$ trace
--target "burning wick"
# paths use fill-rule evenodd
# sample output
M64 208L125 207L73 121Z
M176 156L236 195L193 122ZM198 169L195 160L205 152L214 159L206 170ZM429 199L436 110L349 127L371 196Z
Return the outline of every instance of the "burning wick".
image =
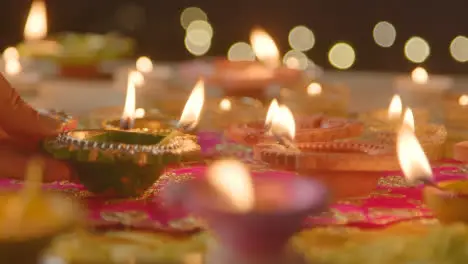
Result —
M296 126L295 121L293 115L291 111L287 106L281 105L273 114L271 124L271 132L278 142L280 144L291 150L300 151L297 147L294 142L295 132Z
M204 103L205 94L204 89L204 80L199 80L196 84L191 93L191 94L186 103L180 118L177 126L181 131L186 132L192 131L197 126Z
M134 127L135 115L136 111L135 107L136 103L136 92L135 87L140 77L141 73L135 71L131 71L128 77L128 81L126 97L124 108L120 124L120 129L125 130L129 130Z

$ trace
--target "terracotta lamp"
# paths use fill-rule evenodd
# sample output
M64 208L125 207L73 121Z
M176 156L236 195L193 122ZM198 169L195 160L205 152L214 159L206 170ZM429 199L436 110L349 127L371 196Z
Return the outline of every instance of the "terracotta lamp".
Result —
M315 115L307 117L298 117L297 123L295 142L320 142L358 137L362 134L364 127L360 122L348 119L327 117L323 115ZM260 142L271 140L274 140L274 137L268 133L268 124L266 125L262 122L258 121L248 123L231 125L225 132L227 137L239 143L249 145L254 145Z
M311 175L323 181L329 188L335 199L341 199L368 195L374 190L381 175L381 171L398 169L398 162L393 150L385 145L354 140L350 139L346 141L331 141L337 139L337 135L341 136L360 135L361 130L356 129L344 130L348 132L343 134L343 125L351 123L342 121L330 124L341 124L337 127L330 126L324 129L327 138L323 137L323 133L318 133L326 140L315 141L309 136L298 139L294 137L301 133L300 129L295 133L295 121L289 109L282 105L274 113L270 131L274 139L262 140L254 145L254 157L269 164L276 169L295 171L305 175ZM353 128L363 128L351 122ZM358 186L350 183L352 182L359 182Z

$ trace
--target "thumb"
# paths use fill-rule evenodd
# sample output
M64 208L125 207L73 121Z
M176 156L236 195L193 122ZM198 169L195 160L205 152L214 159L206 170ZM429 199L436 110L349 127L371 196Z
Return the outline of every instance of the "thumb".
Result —
M18 137L22 139L30 140L39 139L57 134L61 127L60 121L54 119L40 114L25 102L24 102L16 91L1 74L0 76L0 125L5 132L11 137Z

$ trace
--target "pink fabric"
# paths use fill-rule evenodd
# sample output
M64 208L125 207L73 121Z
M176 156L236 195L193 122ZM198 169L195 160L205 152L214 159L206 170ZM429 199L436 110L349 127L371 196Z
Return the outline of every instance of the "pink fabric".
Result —
M82 200L88 209L88 221L90 225L99 228L129 228L177 232L186 232L195 230L199 227L198 222L191 218L184 212L165 207L158 197L158 191L170 180L182 181L194 177L199 177L203 175L204 167L188 167L172 170L152 188L152 192L143 199L105 200L95 197L86 191L81 185L68 182L59 182L44 184L44 188L72 195ZM309 217L305 222L305 226L330 225L337 225L354 226L362 228L378 228L393 224L397 222L421 218L432 218L431 212L424 205L421 200L421 187L400 186L404 181L399 171L382 173L382 182L370 196L340 202L332 206L330 212L319 216ZM434 168L435 180L464 179L467 175L462 164L447 162ZM290 177L295 174L273 171L264 166L249 159L247 161L254 172L254 176L260 174L274 174ZM204 147L204 151L211 154L215 152L214 148L218 147L216 136L211 134L199 136ZM4 179L0 181L0 188L19 188L23 183L14 180ZM245 153L239 153L245 158Z

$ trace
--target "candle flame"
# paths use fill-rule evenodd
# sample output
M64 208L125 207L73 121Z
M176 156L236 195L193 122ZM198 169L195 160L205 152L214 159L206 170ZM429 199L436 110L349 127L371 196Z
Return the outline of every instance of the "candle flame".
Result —
M235 160L220 160L214 162L208 169L207 174L209 183L224 197L229 201L233 208L232 209L238 212L247 212L253 209L255 201L253 183L249 170L242 162Z
M232 104L230 100L226 98L224 100L223 98L219 104L219 108L224 111L230 111L232 107Z
M139 57L136 62L136 69L141 72L144 73L148 73L152 71L153 69L153 64L150 58L149 58L145 56L141 56L143 57Z
M24 36L25 40L29 41L40 40L45 38L47 34L47 17L46 6L44 0L34 0L32 3L27 19L24 30Z
M429 76L427 71L422 67L416 67L411 74L412 81L418 84L425 84L428 82Z
M403 108L401 99L399 95L394 95L389 106L388 111L388 116L389 120L400 120L402 112L402 108Z
M458 100L458 104L462 106L467 106L468 104L468 95L461 95Z
M129 74L128 79L127 90L124 108L122 116L122 119L127 119L134 120L135 116L136 97L135 82L138 81L138 72L132 70Z
M413 131L415 131L415 124L413 112L411 109L412 108L407 108L404 114L403 125L405 125Z
M277 100L275 99L273 99L269 106L265 120L265 127L270 127L272 124L273 117L279 109L279 105Z
M307 91L308 95L313 96L320 95L322 92L322 87L319 83L313 82L307 87Z
M277 68L280 64L279 55L279 51L276 44L270 35L261 29L254 29L250 36L250 42L256 57L268 67L273 68Z
M409 126L403 125L400 130L398 134L397 143L397 154L400 166L406 178L410 182L412 182L423 179L432 179L432 170L428 160L414 132Z
M196 84L192 91L190 96L186 103L179 121L179 125L186 127L190 130L195 128L198 123L204 103L205 92L204 91L204 80L199 80Z
M273 116L271 127L271 132L275 135L280 137L284 137L285 135L288 139L292 140L295 138L296 126L294 117L291 111L287 106L283 105L282 104Z

